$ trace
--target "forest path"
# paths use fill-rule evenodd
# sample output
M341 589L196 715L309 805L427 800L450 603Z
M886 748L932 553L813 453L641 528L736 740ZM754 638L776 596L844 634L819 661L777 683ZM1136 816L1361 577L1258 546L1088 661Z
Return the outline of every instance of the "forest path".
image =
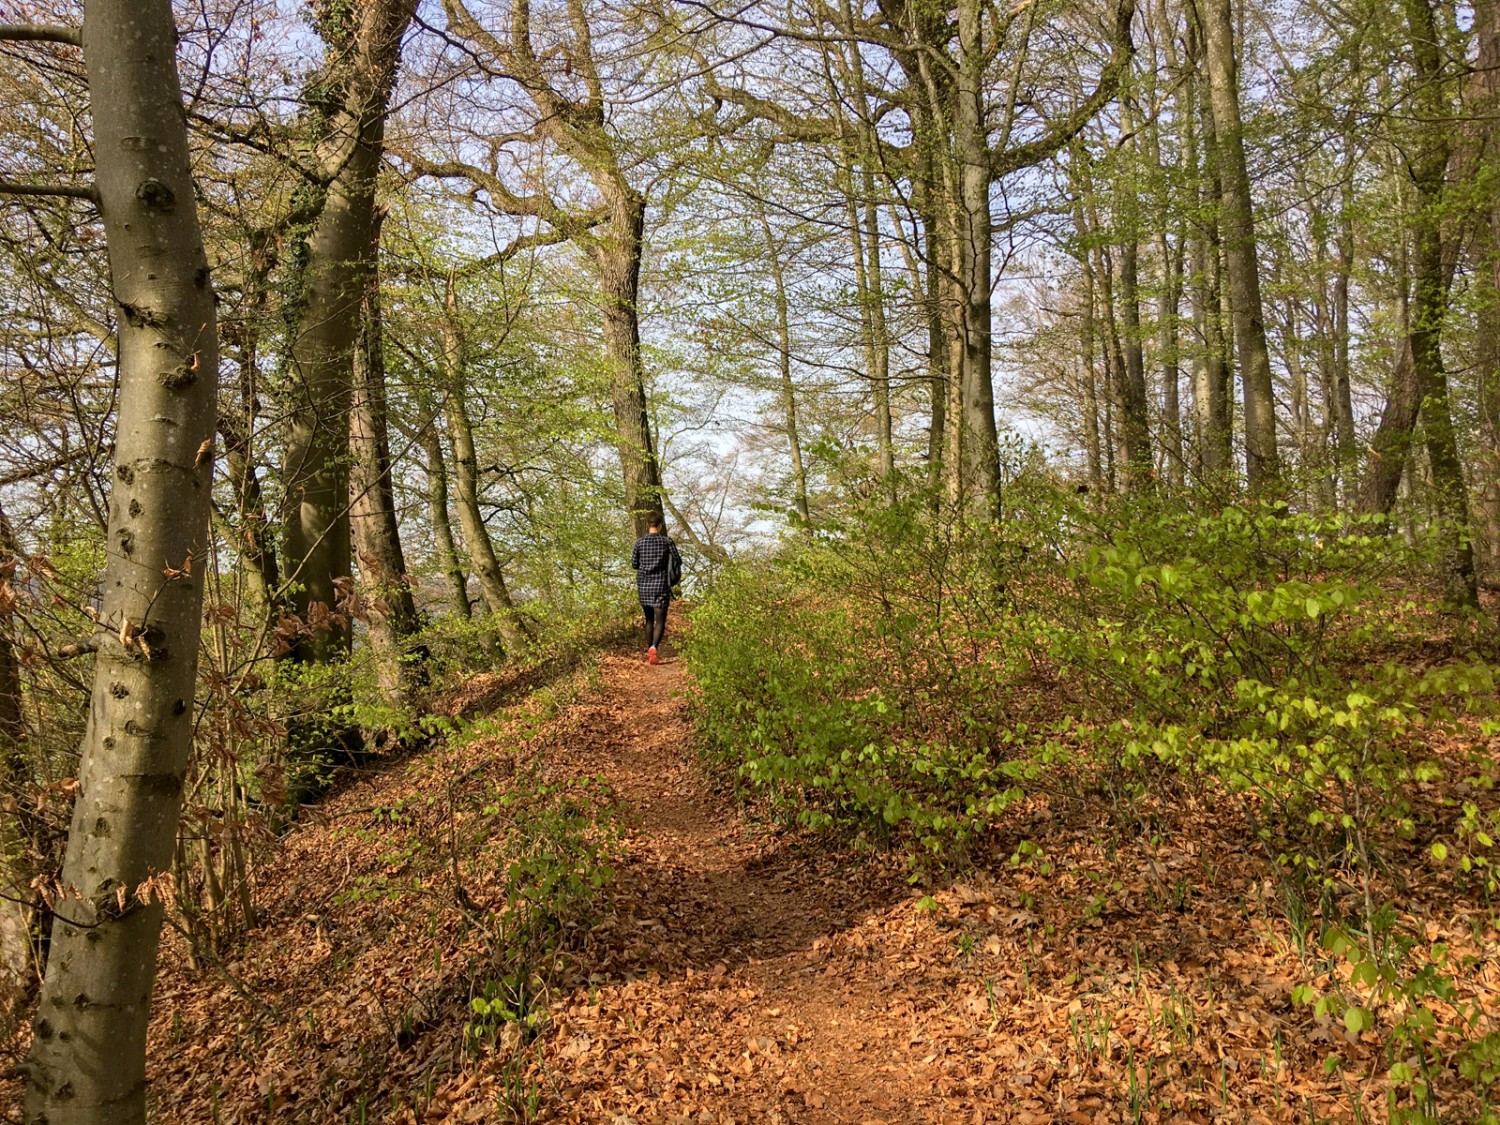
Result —
M886 912L910 898L898 871L770 832L744 817L729 794L697 762L684 694L689 684L682 662L669 651L657 667L636 656L608 656L603 663L603 691L581 720L573 746L551 759L552 769L605 778L626 812L625 850L605 922L593 932L579 960L591 983L556 1008L555 1046L535 1073L554 1093L562 1117L586 1122L845 1123L901 1125L954 1119L944 1107L922 1034L910 1035L912 1002L898 966L857 974L833 951L849 935L880 926Z
M1316 1086L1331 1033L1291 1022L1289 948L1261 926L1246 928L1246 907L1262 868L1246 862L1244 838L1203 833L1202 823L1162 831L1174 840L1196 833L1216 850L1150 845L1135 828L1111 829L1106 810L1078 802L1021 805L959 881L910 886L904 856L772 824L736 803L732 785L695 751L686 668L670 650L658 667L618 648L554 669L499 670L474 676L442 706L473 721L459 738L342 774L334 790L268 847L258 873L258 922L224 957L194 969L181 934L165 934L150 1035L153 1120L189 1125L502 1125L514 1121L584 1125L1032 1125L1305 1120L1303 1098L1314 1098L1321 1118L1339 1120L1342 1073ZM492 921L476 926L463 901L500 909L511 859L538 844L506 811L506 796L534 793L536 780L606 779L623 836L614 875L581 928L570 928L538 1037L522 1046L512 1023L485 1031L469 1000L504 974ZM1047 841L1046 863L1007 863L1017 838ZM1169 902L1158 891L1164 877L1182 892ZM1129 1108L1136 1078L1152 1093Z

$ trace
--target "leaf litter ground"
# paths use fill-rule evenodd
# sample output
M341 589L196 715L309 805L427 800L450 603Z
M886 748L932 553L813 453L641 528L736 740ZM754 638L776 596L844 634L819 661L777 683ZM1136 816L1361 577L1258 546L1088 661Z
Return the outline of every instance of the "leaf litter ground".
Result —
M988 860L978 856L959 881L912 887L900 857L769 825L695 760L683 665L615 653L568 686L544 686L520 705L500 710L483 737L352 776L287 836L259 876L260 924L229 961L190 968L182 939L166 934L150 1043L153 1119L166 1122L501 1122L519 1119L616 1125L914 1125L931 1122L1239 1122L1383 1120L1385 1059L1374 1042L1290 1002L1295 984L1327 982L1334 969L1288 936L1264 862L1235 818L1186 797L1156 811L1151 832L1111 824L1109 808L1041 797L1009 819ZM473 1039L470 1000L493 969L494 934L474 924L472 904L496 898L505 852L457 844L483 811L469 795L582 776L606 779L626 828L614 879L586 923L571 927L533 1034ZM1462 994L1492 1019L1500 976L1494 927L1431 878L1410 888L1416 927L1471 959ZM455 711L505 695L503 676L478 678L452 706ZM1044 842L1045 857L1006 863L1020 839Z

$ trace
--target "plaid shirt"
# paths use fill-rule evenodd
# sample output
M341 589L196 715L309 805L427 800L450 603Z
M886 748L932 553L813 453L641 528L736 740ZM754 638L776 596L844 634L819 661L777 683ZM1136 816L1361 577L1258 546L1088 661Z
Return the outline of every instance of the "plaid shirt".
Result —
M630 565L637 571L637 584L640 601L643 605L659 605L668 603L671 598L671 587L681 581L682 565L680 555L674 542L663 533L644 535L635 542Z

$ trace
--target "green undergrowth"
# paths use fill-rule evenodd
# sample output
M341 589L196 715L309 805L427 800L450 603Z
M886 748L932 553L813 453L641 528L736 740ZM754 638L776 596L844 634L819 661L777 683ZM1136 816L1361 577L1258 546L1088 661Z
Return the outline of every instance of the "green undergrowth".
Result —
M1260 502L1095 501L1023 479L1011 488L1004 520L978 534L963 534L918 506L869 506L768 561L732 569L698 606L688 644L699 730L708 751L781 816L812 829L834 829L907 848L918 868L958 864L997 828L1013 805L1041 793L1118 808L1190 791L1230 810L1248 829L1284 891L1289 920L1306 930L1334 985L1300 987L1294 999L1358 1036L1377 1027L1384 1040L1393 1118L1437 1121L1434 1074L1458 1072L1484 1106L1500 1073L1500 1039L1479 1009L1459 1003L1447 950L1426 942L1401 903L1402 864L1418 840L1457 890L1493 916L1495 823L1496 672L1491 624L1438 604L1435 552L1394 535L1381 519L1315 516Z

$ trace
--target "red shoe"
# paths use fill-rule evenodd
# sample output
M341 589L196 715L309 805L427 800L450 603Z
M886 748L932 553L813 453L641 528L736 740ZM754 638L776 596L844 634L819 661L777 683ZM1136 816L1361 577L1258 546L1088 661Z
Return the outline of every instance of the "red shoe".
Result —
M656 646L652 646L648 648L648 663L652 665L658 664L658 655Z

